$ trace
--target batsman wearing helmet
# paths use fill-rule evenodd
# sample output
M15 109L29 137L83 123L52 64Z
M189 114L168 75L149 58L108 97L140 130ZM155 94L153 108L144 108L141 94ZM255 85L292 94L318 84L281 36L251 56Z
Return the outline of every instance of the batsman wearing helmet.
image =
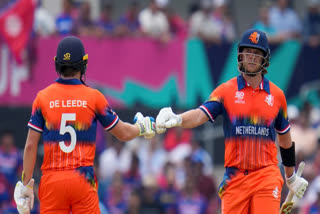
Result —
M298 196L302 197L307 187L308 183L305 179L295 174L295 146L290 134L290 127L287 115L286 100L283 91L265 77L269 63L270 53L266 33L251 28L244 33L238 47L238 68L240 75L231 79L217 87L211 94L206 102L198 108L190 110L178 115L172 112L170 107L161 109L156 119L157 133L163 133L168 128L179 126L186 128L194 128L208 121L212 122L221 114L224 120L225 150L225 175L219 187L219 193L222 203L222 214L229 214L278 214L280 207L280 199L283 181L278 165L276 139L278 137L282 162L284 166L287 187Z
M31 118L28 124L29 129L24 151L22 180L17 183L14 193L14 198L17 205L18 213L23 214L30 213L34 201L33 188L34 181L32 177L36 158L39 139L42 133L44 148L44 156L41 168L42 175L39 187L40 214L67 214L74 213L79 214L100 213L97 191L97 184L93 167L96 147L95 143L97 122L101 123L104 129L122 141L127 141L139 136L150 138L154 136L155 125L152 117L145 117L140 113L136 113L135 124L122 122L109 105L106 99L100 92L85 85L82 78L86 71L88 58L81 41L76 37L70 36L62 39L58 46L55 61L56 70L60 77L55 82L39 92L34 100Z

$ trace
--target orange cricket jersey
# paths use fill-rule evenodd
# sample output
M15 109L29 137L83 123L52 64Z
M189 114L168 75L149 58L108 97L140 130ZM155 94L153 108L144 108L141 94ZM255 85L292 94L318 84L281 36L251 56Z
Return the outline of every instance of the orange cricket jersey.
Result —
M219 114L223 115L223 126L225 137L225 167L234 167L245 170L254 170L278 163L277 156L277 148L275 143L276 133L283 134L289 131L290 127L287 115L287 106L284 94L277 86L264 77L262 82L258 88L254 89L248 85L244 78L241 75L230 80L216 88L211 94L209 98L200 108L208 117L212 123Z
M44 145L44 159L40 170L63 170L74 169L83 166L92 166L95 154L96 147L95 143L97 122L98 120L106 130L110 130L119 122L119 117L113 112L104 96L97 90L83 85L80 80L76 79L67 80L59 78L52 84L38 93L32 107L32 114L29 122L28 127L42 133Z

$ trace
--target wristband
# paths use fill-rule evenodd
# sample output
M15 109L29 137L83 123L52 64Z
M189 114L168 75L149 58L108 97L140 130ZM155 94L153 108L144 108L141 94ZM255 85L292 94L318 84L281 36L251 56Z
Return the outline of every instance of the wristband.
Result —
M285 149L280 146L280 152L282 160L283 165L287 167L292 167L296 166L295 157L295 144L296 143L292 142L292 146L290 148L286 149Z

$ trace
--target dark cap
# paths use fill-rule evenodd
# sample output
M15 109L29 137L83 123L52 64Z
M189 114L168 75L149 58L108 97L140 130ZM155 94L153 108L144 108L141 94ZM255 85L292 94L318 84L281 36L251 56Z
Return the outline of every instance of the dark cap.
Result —
M64 38L60 41L60 42L57 49L56 62L64 64L71 64L76 63L82 61L84 56L86 55L85 52L84 47L80 39L74 36L69 36Z

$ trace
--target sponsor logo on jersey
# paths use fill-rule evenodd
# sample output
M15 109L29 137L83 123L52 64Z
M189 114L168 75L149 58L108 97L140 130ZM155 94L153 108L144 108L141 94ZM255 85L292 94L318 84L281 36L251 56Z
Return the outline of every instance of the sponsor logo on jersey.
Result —
M246 104L245 103L244 99L243 101L244 96L244 92L237 91L235 95L235 99L236 97L235 102L236 103Z

